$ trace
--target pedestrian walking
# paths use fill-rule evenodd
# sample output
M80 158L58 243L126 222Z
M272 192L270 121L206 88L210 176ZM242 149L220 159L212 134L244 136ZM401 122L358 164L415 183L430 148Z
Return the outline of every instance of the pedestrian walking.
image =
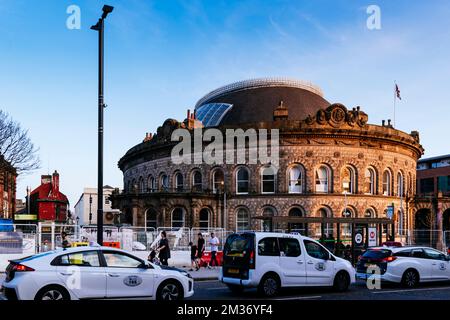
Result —
M197 246L195 245L191 242L189 242L189 245L191 249L191 269L189 269L189 271L193 271L194 267L195 267L197 271L199 269L197 259Z
M210 262L208 267L210 270L213 266L213 262L214 264L214 269L217 265L218 267L218 264L216 256L220 242L213 232L212 231L211 236L209 242L211 249L211 257Z
M161 265L168 265L168 260L170 257L170 249L168 240L165 231L162 231L161 234L161 238L158 244L157 252L159 252L159 258Z
M65 249L71 247L71 243L70 242L67 238L67 236L66 232L63 231L61 234L61 238L62 248Z
M201 265L201 261L205 248L205 240L201 232L198 233L197 250L197 271L200 269Z

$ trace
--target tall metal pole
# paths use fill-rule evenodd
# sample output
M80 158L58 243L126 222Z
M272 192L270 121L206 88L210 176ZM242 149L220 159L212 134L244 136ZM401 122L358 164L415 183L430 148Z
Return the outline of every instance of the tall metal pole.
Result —
M113 11L113 7L104 4L103 13L97 24L91 27L91 29L98 31L99 35L98 42L99 49L98 54L98 175L97 198L97 243L103 246L103 144L104 122L104 117L103 110L105 106L104 101L104 28L104 20L109 13Z
M99 35L98 78L98 175L97 198L97 243L103 246L103 151L104 115L103 111L104 107L104 95L103 97L104 86L104 23L103 19L99 19L98 27L99 25Z

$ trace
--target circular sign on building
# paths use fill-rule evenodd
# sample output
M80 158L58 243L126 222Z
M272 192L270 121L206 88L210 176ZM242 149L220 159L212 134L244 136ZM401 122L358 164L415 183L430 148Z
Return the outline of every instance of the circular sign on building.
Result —
M355 239L354 237L355 242L357 245L361 245L363 242L363 237L362 233L359 232L355 234Z

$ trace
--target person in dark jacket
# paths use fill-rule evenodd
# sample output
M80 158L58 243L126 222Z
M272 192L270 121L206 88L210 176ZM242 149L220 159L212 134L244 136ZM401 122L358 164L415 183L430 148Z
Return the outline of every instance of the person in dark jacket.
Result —
M63 231L61 234L61 238L62 248L64 249L69 248L71 247L71 243L70 242L67 238L67 233Z
M198 261L197 265L197 269L198 271L201 266L201 262L200 264L205 248L205 240L201 232L198 233L197 252L197 257Z
M168 265L168 260L170 257L170 249L168 240L165 231L162 231L161 234L161 238L158 244L158 246L157 250L159 253L159 258L161 265Z

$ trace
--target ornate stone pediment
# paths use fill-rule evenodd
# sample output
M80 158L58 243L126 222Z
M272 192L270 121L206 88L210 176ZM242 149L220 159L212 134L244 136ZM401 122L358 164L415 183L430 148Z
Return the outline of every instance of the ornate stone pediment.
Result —
M311 125L316 124L323 125L327 124L335 128L343 127L347 125L352 127L356 125L362 127L367 124L368 119L368 115L360 110L359 106L349 111L344 105L339 103L336 103L329 106L328 108L319 110L315 115L310 115L304 120L307 125Z
M158 127L157 131L156 140L156 141L161 142L171 141L171 136L173 131L180 128L185 128L184 124L174 119L168 119L166 120L165 120L162 126Z

